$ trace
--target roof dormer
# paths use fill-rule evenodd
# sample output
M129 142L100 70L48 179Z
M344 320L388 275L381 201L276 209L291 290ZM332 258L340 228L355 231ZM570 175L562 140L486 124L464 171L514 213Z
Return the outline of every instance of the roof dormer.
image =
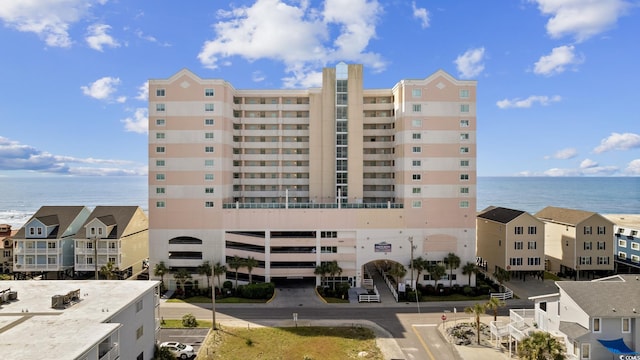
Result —
M25 225L26 231L25 238L46 238L50 236L59 225L58 217L55 215L46 216L34 218L29 222Z

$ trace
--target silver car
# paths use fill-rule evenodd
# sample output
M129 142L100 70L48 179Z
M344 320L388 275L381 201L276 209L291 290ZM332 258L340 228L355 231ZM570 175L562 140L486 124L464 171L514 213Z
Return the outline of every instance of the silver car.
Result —
M196 355L193 347L179 342L164 342L160 344L160 347L167 348L177 357L181 359L187 359L192 357Z

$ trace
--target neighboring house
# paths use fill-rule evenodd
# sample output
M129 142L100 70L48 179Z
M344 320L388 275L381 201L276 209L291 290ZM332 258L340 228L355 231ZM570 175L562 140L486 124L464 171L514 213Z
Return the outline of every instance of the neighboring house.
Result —
M594 212L548 206L534 215L545 223L545 254L547 262L546 267L548 271L561 274L567 277L574 277L578 280L585 277L602 276L610 275L614 268L613 254L614 250L613 223L606 218Z
M489 207L478 214L476 219L477 243L476 254L485 263L490 274L499 268L509 271L512 277L531 275L538 276L544 271L544 229L544 223L540 220L525 211L511 209L500 207Z
M0 224L0 241L2 252L0 255L0 269L1 273L8 274L13 272L13 243L12 236L16 234L18 230L12 230L11 225L5 224Z
M0 305L0 316L2 323L0 330L0 354L7 359L71 360L152 360L160 323L158 314L159 304L159 281L97 281L93 280L19 281L2 281L0 290L9 289L14 299Z
M148 218L141 208L137 206L97 206L91 213L82 227L74 237L75 243L75 272L89 272L94 273L111 261L116 278L125 279L141 272L144 264L149 255L148 232Z
M616 273L640 273L640 215L636 214L611 214L604 216L614 223L615 249Z
M43 279L64 279L73 277L74 259L74 237L91 212L86 206L42 206L13 237L14 245L14 258L13 271L23 278L35 275L42 275Z
M563 338L566 346L568 359L618 359L621 354L640 353L640 277L633 275L617 275L590 281L557 281L558 293L532 297L535 305L533 318L526 319L522 324L532 324L540 330L549 332L553 335Z

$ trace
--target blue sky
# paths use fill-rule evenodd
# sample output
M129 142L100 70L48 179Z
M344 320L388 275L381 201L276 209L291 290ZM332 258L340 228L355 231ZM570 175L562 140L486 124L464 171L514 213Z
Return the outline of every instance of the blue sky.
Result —
M151 1L129 0L25 0L0 2L0 176L34 174L103 175L147 175L147 79L167 78L185 67L202 77L227 79L236 89L306 88L319 85L321 69L341 61L365 64L365 88L390 88L402 79L424 78L441 68L458 78L478 80L478 176L640 176L640 113L632 106L639 103L640 7L639 0L442 0L438 1L352 0Z

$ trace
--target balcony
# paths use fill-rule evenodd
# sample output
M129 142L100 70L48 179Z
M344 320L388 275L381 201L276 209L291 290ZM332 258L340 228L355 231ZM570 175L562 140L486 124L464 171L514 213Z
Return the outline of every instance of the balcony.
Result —
M117 343L113 343L112 347L111 348L107 350L103 350L103 344L100 344L99 349L99 360L116 360L120 358L119 349L119 347Z
M528 336L532 332L536 330L536 328L534 325L535 313L535 309L521 309L517 310L511 309L510 313L509 334L514 338L520 341Z

